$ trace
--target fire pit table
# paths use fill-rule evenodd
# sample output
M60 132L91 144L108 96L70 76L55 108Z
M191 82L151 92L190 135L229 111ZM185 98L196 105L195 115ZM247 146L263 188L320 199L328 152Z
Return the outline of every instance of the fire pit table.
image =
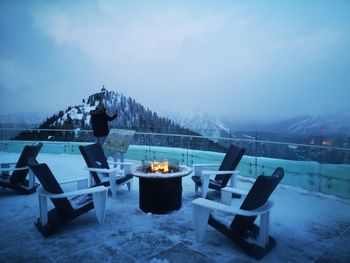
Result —
M165 214L180 209L182 204L182 177L189 175L192 171L192 169L184 165L179 165L177 171L170 171L166 173L162 172L149 172L145 171L144 165L140 165L133 173L133 175L139 178L139 206L141 210L147 213L149 212L155 214Z

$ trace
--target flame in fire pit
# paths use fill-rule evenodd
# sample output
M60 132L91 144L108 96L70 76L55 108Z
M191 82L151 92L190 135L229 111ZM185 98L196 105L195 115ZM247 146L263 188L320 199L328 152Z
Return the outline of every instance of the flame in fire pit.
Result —
M150 164L151 171L154 172L160 172L165 173L169 172L169 164L167 160L166 160L161 163L160 163L156 161L155 161Z

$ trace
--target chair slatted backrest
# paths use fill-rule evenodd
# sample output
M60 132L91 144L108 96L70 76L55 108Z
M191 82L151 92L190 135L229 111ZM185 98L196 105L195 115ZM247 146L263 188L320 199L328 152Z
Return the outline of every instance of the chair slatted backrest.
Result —
M43 145L42 143L37 143L39 144L32 146L28 146L30 145L25 146L23 150L15 167L15 168L19 168L23 167L28 166L28 161L31 157L35 159L39 153ZM24 169L26 170L22 170L14 171L12 174L10 179L10 183L16 184L20 184L24 182L29 171L29 169Z
M234 145L231 145L228 149L226 154L219 168L219 171L228 170L235 170L242 158L245 152L245 149ZM221 175L221 174L215 176L215 180L223 182L220 184L224 187L226 186L230 178L231 174L225 174Z
M29 166L30 168L33 172L40 182L43 188L48 192L54 194L59 194L64 193L64 192L49 168L45 163L38 164L36 161L31 159L30 162ZM58 213L62 215L68 215L72 213L74 209L68 199L69 198L54 198L56 199L51 198L51 200L55 207Z
M110 168L108 164L102 148L99 143L94 143L96 144L92 144L84 146L83 145L79 146L79 149L82 154L84 159L86 163L89 168L99 168L108 169ZM101 180L97 172L92 172L91 174L95 180L96 184L100 184Z
M258 208L265 204L274 190L280 182L284 176L284 168L278 167L271 176L260 175L256 180L245 199L241 205L240 209L245 210L253 210ZM230 226L231 230L236 233L241 235L251 228L257 216L251 217L236 215L233 220Z

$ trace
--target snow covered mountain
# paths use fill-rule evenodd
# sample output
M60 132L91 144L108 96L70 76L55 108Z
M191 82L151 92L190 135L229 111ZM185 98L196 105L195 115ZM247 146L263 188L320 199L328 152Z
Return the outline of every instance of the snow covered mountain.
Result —
M166 113L166 116L176 123L183 127L187 128L200 134L204 136L213 137L230 137L230 131L218 118L213 116L208 113L203 112L199 110L197 110L190 113L170 112Z
M286 127L287 132L291 134L313 135L312 134L320 135L339 134L350 135L350 117L345 114L334 114L326 116L306 116L302 117L298 120Z
M307 115L294 117L276 121L265 122L221 119L198 110L190 113L170 112L165 113L165 116L182 126L197 132L202 135L210 137L236 137L253 138L251 135L243 133L240 131L253 132L265 132L278 134L303 136L316 135L350 135L350 114L345 113L331 114L324 116L315 116Z
M299 135L303 136L316 135L350 135L350 118L349 114L345 113L340 113L336 114L330 114L326 116L315 116L307 115L284 119L284 120L265 122L248 122L232 120L223 120L224 125L234 131L242 130L247 131L268 132L289 135Z
M96 108L97 105L103 104L110 115L116 113L119 117L110 123L110 127L128 128L132 128L139 131L164 132L175 132L179 129L184 129L177 124L166 118L158 116L157 113L147 109L133 99L115 91L108 91L102 88L101 92L89 96L87 100L83 99L81 104L73 107L69 107L65 110L60 111L47 119L40 125L40 128L53 129L74 129L78 128L83 129L89 129L90 119L90 111Z

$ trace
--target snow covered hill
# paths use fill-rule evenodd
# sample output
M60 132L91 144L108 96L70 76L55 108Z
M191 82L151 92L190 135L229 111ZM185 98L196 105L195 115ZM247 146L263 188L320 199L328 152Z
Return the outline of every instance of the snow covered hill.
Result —
M41 124L40 128L75 129L75 128L88 129L90 121L90 111L94 109L101 104L105 106L107 113L111 115L115 113L119 116L117 119L110 123L110 127L131 128L139 130L158 131L162 128L170 128L168 132L175 131L182 128L180 126L168 119L158 116L157 113L145 108L145 107L133 99L115 91L108 91L102 88L101 92L96 93L88 97L88 100L83 99L81 105L71 106L64 110L60 111L47 119Z

